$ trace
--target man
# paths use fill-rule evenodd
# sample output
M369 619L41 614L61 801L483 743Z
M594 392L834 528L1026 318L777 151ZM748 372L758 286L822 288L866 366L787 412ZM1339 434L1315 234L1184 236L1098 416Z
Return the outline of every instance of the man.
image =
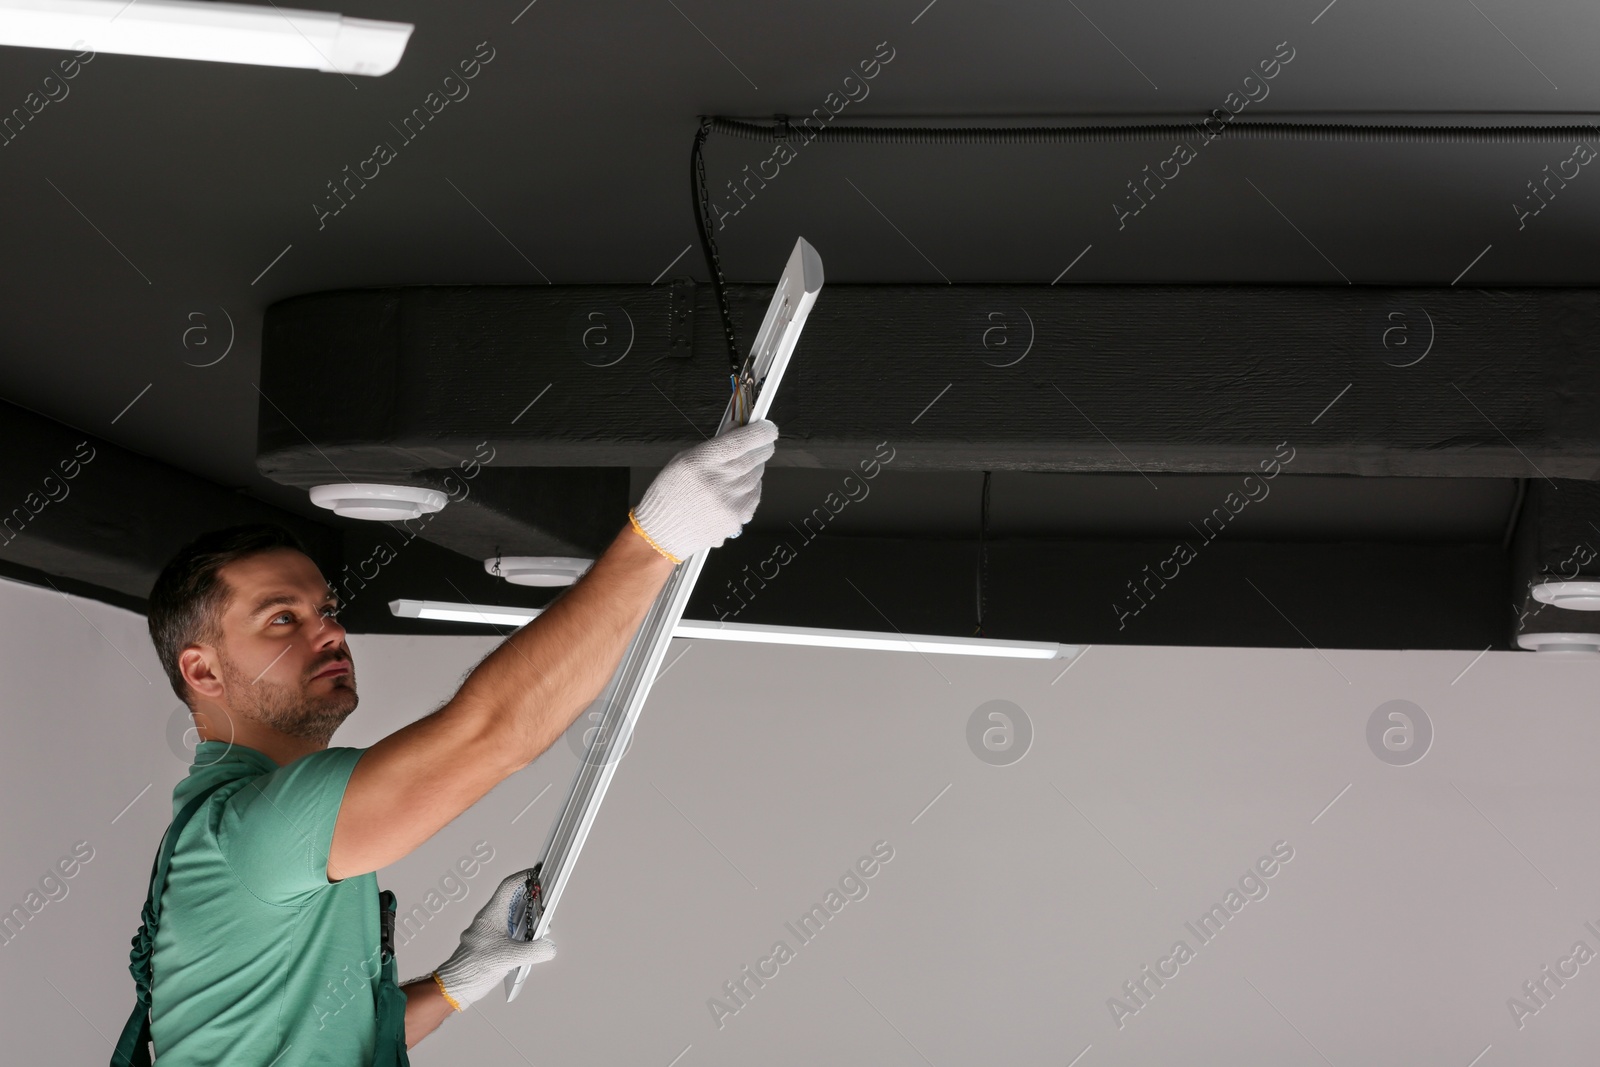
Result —
M173 789L174 814L194 803L194 816L175 833L164 885L154 884L132 968L150 994L149 1032L161 1067L405 1064L405 1050L495 988L510 969L554 956L550 941L512 942L507 933L512 896L529 871L507 876L462 936L457 952L432 972L395 989L392 956L380 950L380 907L375 872L408 855L509 776L534 762L601 692L676 562L738 534L757 508L765 462L775 451L776 426L761 419L680 453L657 476L615 540L577 584L483 660L444 706L365 749L328 747L332 734L358 705L353 661L331 587L291 533L276 526L237 527L203 536L180 551L159 576L149 599L149 631L174 690L190 708L201 738L188 776ZM117 1060L127 1063L135 1040L126 1032ZM128 1028L136 1036L145 1017L141 1006Z

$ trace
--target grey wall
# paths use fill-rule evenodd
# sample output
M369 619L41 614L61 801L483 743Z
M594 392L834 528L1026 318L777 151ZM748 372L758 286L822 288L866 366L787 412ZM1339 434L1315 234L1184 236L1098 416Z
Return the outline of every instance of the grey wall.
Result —
M678 643L610 792L552 932L561 952L510 1006L495 994L415 1050L417 1065L581 1062L700 1065L768 1063L1350 1064L1592 1064L1600 1031L1600 963L1588 964L1518 1029L1506 1001L1580 942L1600 952L1600 860L1592 847L1600 658L1558 659L1525 654L1092 647L1063 676L1062 664ZM133 1002L126 956L173 785L187 770L165 730L175 708L139 616L14 583L0 583L0 676L5 677L0 899L9 908L81 840L94 855L0 954L0 1022L11 1063L102 1063ZM402 978L436 966L499 878L536 858L578 759L565 740L380 878L409 908L480 840L496 857L401 950ZM362 703L335 743L364 746L442 702L495 638L352 638ZM1425 758L1404 767L1383 763L1366 740L1369 717L1396 698L1418 704L1436 732ZM995 699L1014 701L1032 722L1031 748L1006 767L980 761L966 739L974 709ZM809 944L785 929L880 840L895 853ZM1279 841L1294 853L1207 945L1186 930ZM795 954L719 1029L706 1002L782 938ZM1106 1002L1181 939L1194 954L1119 1030Z

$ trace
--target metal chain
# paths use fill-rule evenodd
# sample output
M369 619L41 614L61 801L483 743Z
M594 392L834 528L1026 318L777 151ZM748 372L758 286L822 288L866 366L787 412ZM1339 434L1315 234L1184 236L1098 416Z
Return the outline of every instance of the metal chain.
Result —
M728 347L730 369L735 389L742 364L730 309L725 292L726 284L711 227L712 216L704 167L703 147L711 129L710 117L702 117L702 123L694 144L693 157L702 245L708 261Z

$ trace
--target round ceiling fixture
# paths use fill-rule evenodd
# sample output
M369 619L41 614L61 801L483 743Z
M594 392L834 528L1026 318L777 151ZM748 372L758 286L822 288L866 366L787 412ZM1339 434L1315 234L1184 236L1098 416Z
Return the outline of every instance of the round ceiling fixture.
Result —
M1564 581L1544 582L1533 587L1532 596L1540 602L1571 610L1594 611L1600 610L1600 579L1581 579Z
M530 556L508 557L501 556L484 560L486 571L517 585L541 587L570 586L591 567L594 561L587 558L547 556Z
M347 482L314 486L308 492L313 503L346 518L385 521L398 521L416 518L423 514L437 512L445 506L448 496L441 491L419 487Z
M1600 653L1600 634L1590 633L1530 633L1517 636L1518 645L1523 649L1546 653Z

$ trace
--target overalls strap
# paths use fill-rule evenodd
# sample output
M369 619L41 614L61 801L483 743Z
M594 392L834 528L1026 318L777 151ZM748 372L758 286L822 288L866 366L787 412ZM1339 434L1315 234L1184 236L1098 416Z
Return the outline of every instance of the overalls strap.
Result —
M376 999L376 1042L372 1067L409 1067L405 1028L405 1014L407 999L397 980L397 965L393 945L393 933L395 922L396 898L393 892L385 890L379 893L379 914L382 933L382 967Z
M169 826L153 866L150 889L143 909L141 927L132 940L130 969L136 985L136 1006L125 1027L114 1051L110 1067L151 1067L149 1013L151 1002L151 954L159 920L161 892L176 842L186 824L212 792L226 783L225 779L206 788L189 801Z

